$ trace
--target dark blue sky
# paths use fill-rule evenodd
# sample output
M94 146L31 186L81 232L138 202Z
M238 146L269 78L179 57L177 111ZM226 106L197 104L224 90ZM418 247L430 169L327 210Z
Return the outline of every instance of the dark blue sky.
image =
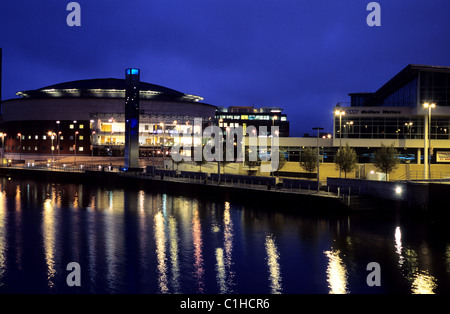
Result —
M450 66L450 0L389 0L377 1L381 7L381 27L369 27L366 23L368 0L111 0L77 0L81 7L81 27L69 27L66 23L68 0L23 0L19 1L0 1L0 45L3 49L3 100L15 97L15 92L72 80L108 77L124 78L124 68L135 67L141 68L141 80L204 97L204 102L219 106L244 105L267 106L282 106L291 122L291 135L300 135L316 126L322 126L331 131L333 106L337 103L349 101L348 93L374 91L410 63L419 64Z

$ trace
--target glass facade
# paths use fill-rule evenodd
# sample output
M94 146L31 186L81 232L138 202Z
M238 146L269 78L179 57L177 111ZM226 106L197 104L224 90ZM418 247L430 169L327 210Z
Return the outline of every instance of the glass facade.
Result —
M419 108L425 103L434 103L438 107L450 107L450 68L410 65L374 93L357 93L351 94L351 106L356 110L346 110L346 115L342 116L342 120L336 115L334 119L335 137L362 139L424 139L424 115L412 114L407 108ZM430 139L449 139L450 121L450 116L441 114L432 116L430 127ZM379 110L383 107L398 108L394 109Z
M367 139L424 139L424 117L379 117L375 116L369 117L357 117L343 116L341 124L339 117L335 117L335 137L339 139L342 132L342 138ZM450 127L450 117L432 117L430 129L431 133L431 139L450 139L449 135Z
M450 73L438 72L420 72L420 103L428 102L430 103L434 103L438 106L450 106Z
M387 107L415 107L417 103L418 78L417 77L405 84L388 95L382 102L382 106Z
M450 68L440 67L416 66L410 65L375 93L355 93L351 94L351 107L404 107L413 108L426 102L430 103L434 103L438 106L450 106Z

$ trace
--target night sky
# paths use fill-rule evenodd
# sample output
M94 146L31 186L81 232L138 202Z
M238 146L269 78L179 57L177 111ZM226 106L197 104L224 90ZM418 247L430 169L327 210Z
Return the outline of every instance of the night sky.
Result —
M204 97L204 102L219 106L281 106L291 122L291 136L298 136L311 131L311 127L322 126L331 132L333 108L336 103L349 101L348 92L373 92L409 64L450 66L450 0L377 0L381 7L381 27L369 27L365 21L370 12L365 9L370 0L114 0L80 0L81 12L81 27L70 27L66 24L68 0L2 0L0 4L0 45L3 49L3 100L17 97L15 92L73 80L110 77L123 78L125 68L136 67L141 69L141 80Z

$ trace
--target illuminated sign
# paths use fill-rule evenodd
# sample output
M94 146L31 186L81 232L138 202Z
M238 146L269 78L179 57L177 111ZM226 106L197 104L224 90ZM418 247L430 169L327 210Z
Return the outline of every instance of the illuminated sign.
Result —
M359 110L353 109L351 110L345 110L346 114L352 115L356 114L369 115L391 115L406 114L400 110L375 110L369 109Z
M439 152L439 150L436 154L437 162L445 162L449 163L450 161L450 152Z

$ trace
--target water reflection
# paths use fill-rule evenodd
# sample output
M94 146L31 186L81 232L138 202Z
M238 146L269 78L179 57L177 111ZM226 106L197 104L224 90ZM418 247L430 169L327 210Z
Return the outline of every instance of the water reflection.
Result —
M8 234L7 225L7 217L6 196L3 190L3 186L1 186L0 195L0 286L4 285L3 278L5 274L6 270L7 260L7 232Z
M233 235L234 237L233 224L231 218L230 207L230 203L225 201L225 206L223 214L223 248L220 247L216 248L215 254L216 256L216 263L217 280L219 288L220 293L234 293L234 279L235 275L233 269Z
M205 286L204 279L205 273L203 255L202 248L203 250L203 242L198 208L196 206L193 211L192 226L192 234L194 249L194 275L198 292L199 293L205 293Z
M398 264L400 268L406 273L405 277L411 284L411 292L414 294L434 294L434 292L437 287L437 280L434 276L430 275L427 270L421 270L419 267L419 255L416 250L409 248L403 248L402 239L402 233L400 227L396 227L395 232L395 244L396 252L398 256ZM429 253L425 249L424 255L428 256Z
M331 249L331 250L323 252L329 260L327 268L327 279L329 290L329 294L345 294L349 293L348 288L348 275L347 270L340 256L340 250Z
M9 291L11 285L19 291L31 288L39 292L65 292L65 266L70 262L80 262L83 276L82 292L118 293L125 292L165 293L235 293L246 292L295 293L307 291L335 293L367 292L367 285L361 290L358 285L366 280L354 271L364 268L369 255L382 266L382 274L388 274L389 278L382 282L384 291L405 291L405 284L410 293L434 293L438 291L450 291L447 283L450 272L450 244L443 242L437 249L424 236L415 242L405 226L387 225L387 231L379 231L371 221L367 230L352 219L352 228L342 228L348 219L307 219L297 216L246 208L227 202L209 202L166 194L154 194L146 190L127 190L66 184L52 184L22 180L0 180L0 292ZM27 282L30 274L34 276L31 283Z
M47 267L47 281L50 288L54 287L53 279L56 274L55 261L56 239L56 225L54 209L52 202L49 198L44 201L43 208L42 217L42 229L44 252L45 256L45 260Z
M428 274L428 272L424 271L414 275L412 285L412 293L415 294L434 294L434 290L435 290L437 286L436 282L436 278Z
M15 222L14 226L15 230L21 230L23 221L22 220L22 194L20 185L17 184L15 194ZM16 254L15 261L18 269L22 269L23 264L23 253L22 249L23 239L22 232L15 232L15 241L14 246L16 249ZM0 205L2 208L4 207Z
M402 240L401 229L400 227L396 227L395 232L395 244L396 252L399 257L398 263L400 267L402 267L404 262L404 258L402 254L403 247L402 246Z
M167 268L166 245L165 247L166 242L166 238L164 230L164 218L162 212L158 211L154 217L154 224L156 248L157 267L158 275L157 279L159 291L161 293L168 293L169 291L167 273Z
M177 221L174 216L169 216L169 225L170 247L170 258L171 262L172 276L171 281L173 289L173 293L181 293L179 279L180 281L180 269L179 260L178 255L179 257L179 251Z
M106 276L105 276L108 292L116 292L123 275L123 269L121 269L122 260L124 252L124 236L123 213L124 195L123 191L118 191L115 193L112 191L106 191L105 195L108 212L103 215L103 219L100 222L104 230L103 237L104 241L104 253L106 261ZM105 200L101 200L101 204L105 204ZM101 209L105 207L100 207Z
M278 294L282 293L282 281L280 265L279 260L280 257L274 240L273 235L267 235L265 241L265 246L267 257L267 263L269 271L269 279L271 291L272 294Z

